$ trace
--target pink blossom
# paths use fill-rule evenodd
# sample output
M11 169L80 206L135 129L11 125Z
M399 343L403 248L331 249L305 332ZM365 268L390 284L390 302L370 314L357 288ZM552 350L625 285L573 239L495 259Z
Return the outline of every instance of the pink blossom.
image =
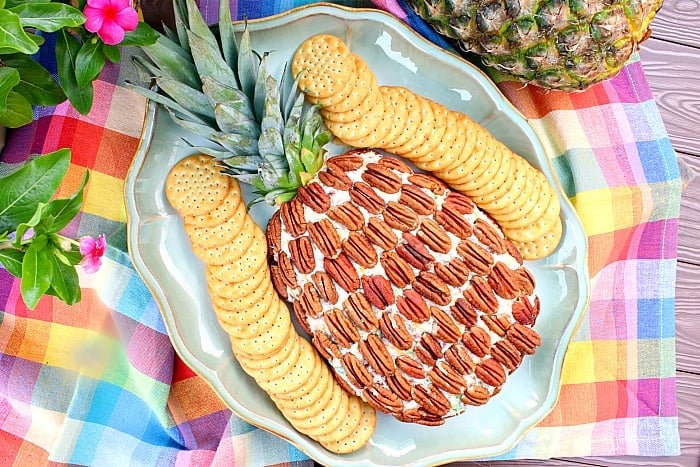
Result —
M86 6L83 11L86 17L85 28L91 32L95 32L106 45L115 45L120 43L124 38L126 32L133 31L137 27L139 20L137 12L132 5L131 0L88 0Z
M101 258L105 252L106 244L105 235L101 235L96 239L89 236L84 236L79 239L79 250L83 257L80 263L85 272L90 274L96 272L101 265Z

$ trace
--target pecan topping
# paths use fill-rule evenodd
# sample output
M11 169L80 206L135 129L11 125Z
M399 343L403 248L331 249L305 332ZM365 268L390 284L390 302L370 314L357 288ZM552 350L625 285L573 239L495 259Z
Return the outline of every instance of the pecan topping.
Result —
M352 354L348 353L341 358L341 363L351 383L358 388L363 388L372 386L373 382L372 376L367 369L358 358Z
M445 306L451 302L452 298L448 286L439 278L435 274L425 271L424 271L413 281L412 286L415 291L437 304Z
M341 241L337 231L329 219L323 219L308 225L308 232L313 242L324 256L335 256L341 246Z
M446 392L453 394L459 394L466 388L466 381L454 368L445 362L440 362L429 371L427 376L435 386Z
M510 319L507 315L503 314L496 314L494 315L482 315L481 319L492 332L496 333L499 337L504 337L509 328L511 327L512 323Z
M444 353L444 357L446 362L462 375L470 374L474 372L476 365L464 346L459 343L450 346Z
M377 217L371 217L368 221L363 231L369 240L383 250L389 250L394 248L398 242L398 239L396 235L393 231L384 221Z
M463 295L476 309L488 314L495 313L498 309L498 300L492 289L485 278L479 276L475 276L471 280L468 287L464 290Z
M449 343L457 342L460 338L461 333L459 328L450 315L438 307L431 307L430 311L435 320L436 324L437 324L435 332L436 337L444 342Z
M360 340L360 336L358 331L352 324L345 314L339 309L333 309L323 314L324 321L331 335L338 344L343 347L348 348L356 342Z
M469 330L462 335L462 341L471 352L478 357L483 357L487 355L491 346L491 341L490 336L486 330L478 326L472 326Z
M368 268L374 267L378 260L378 256L376 250L372 244L362 232L352 231L343 243L342 248L347 256L361 266Z
M410 265L403 260L395 251L385 251L380 258L380 262L388 278L399 288L403 289L411 283L415 278L414 272Z
M371 186L363 182L356 182L349 191L350 198L354 203L368 211L371 214L380 214L384 208L384 201Z
M360 278L352 263L343 252L341 253L335 258L324 257L324 268L330 276L340 287L349 292L353 292L360 288Z
M305 186L299 187L297 194L297 198L304 204L308 206L316 212L321 213L326 212L330 207L330 199L328 195L321 184L317 182L313 182Z
M531 273L527 268L521 267L516 270L517 275L518 275L520 280L519 284L520 286L519 288L522 293L526 295L530 295L533 294L535 286L535 282L534 278Z
M514 370L522 363L522 354L509 340L505 339L495 343L491 350L492 357L510 371Z
M475 206L471 199L465 195L461 193L455 191L451 191L447 196L444 201L443 205L446 205L460 213L464 215L469 214L473 211Z
M329 157L325 164L329 167L332 166L337 168L345 172L357 170L362 166L363 162L363 158L360 154L354 153L351 151L340 155Z
M284 277L278 265L270 265L270 274L271 280L275 289L283 300L286 300L289 298L287 289L286 285L284 281Z
M330 277L327 273L320 271L314 273L311 277L321 298L328 303L335 304L338 300L338 294L335 285Z
M517 322L515 322L508 330L505 337L519 350L524 354L528 354L529 355L534 354L536 348L541 345L541 338L536 331Z
M309 323L306 317L305 311L302 306L300 301L293 301L292 304L292 310L298 322L304 331L309 334L312 334L312 331L309 325Z
M357 327L361 330L370 332L376 330L379 323L379 321L371 305L365 296L365 295L359 292L356 292L349 295L347 299L343 302L343 307L347 315L355 325Z
M471 386L464 392L461 398L461 401L466 404L477 406L485 404L490 399L490 395L489 390L482 386Z
M499 254L506 253L507 249L505 245L506 241L504 237L498 234L495 228L482 219L477 219L474 224L474 233L477 238L492 251Z
M452 242L449 236L439 224L430 218L426 218L421 221L419 232L415 235L432 250L441 253L447 253L451 250Z
M416 356L428 366L434 366L437 360L442 357L441 345L433 335L428 333L423 333L419 342L416 346L415 349Z
M488 277L488 284L498 296L508 299L513 299L517 297L520 291L519 289L520 281L515 272L502 262L498 261L494 265Z
M393 345L397 348L403 350L409 350L413 343L413 339L406 326L403 318L397 314L384 312L379 321L379 328L383 336Z
M470 269L464 261L458 258L454 258L448 263L436 263L434 266L434 271L436 275L446 283L455 287L460 287L466 283L470 273Z
M442 195L446 190L446 185L435 177L425 174L415 173L407 178L409 182L418 186L422 188L425 188L437 195Z
M376 334L369 334L366 339L360 340L359 345L360 352L374 370L379 374L385 376L395 372L395 365L391 355L382 340Z
M294 302L294 306L300 306L300 313L305 316L319 317L323 309L318 291L312 283L306 283L302 292Z
M363 397L367 402L375 408L385 413L399 413L403 408L403 404L397 395L392 392L389 388L378 386L364 388Z
M419 187L412 185L404 184L401 188L401 193L399 198L399 202L407 206L420 215L429 215L434 213L436 208L434 199Z
M352 231L362 230L365 220L364 216L359 209L353 203L347 202L333 207L328 210L328 217L343 225Z
M339 173L326 169L328 170L319 171L317 175L320 182L326 186L340 190L346 191L352 186L352 182L346 174L341 172Z
M470 327L477 323L477 313L473 306L464 298L460 298L456 300L455 304L451 306L450 310L454 318L460 323L468 327Z
M419 219L417 214L409 207L393 201L389 201L383 212L383 217L385 221L390 227L406 232L413 230L418 226Z
M434 260L434 258L431 254L426 246L416 237L410 233L404 232L401 244L397 246L395 250L399 256L418 270L426 270Z
M283 252L278 255L278 265L284 285L292 289L296 289L298 285L295 271L291 260L289 256Z
M329 360L332 358L341 358L341 353L337 345L324 333L320 331L314 331L312 339L312 343L323 357Z
M397 158L385 156L378 161L378 164L382 166L393 170L398 172L405 173L411 173L411 170L404 162Z
M472 233L472 228L469 222L456 209L449 205L443 205L441 209L435 213L435 220L446 230L452 233L461 239L467 239Z
M432 388L428 389L420 385L415 385L412 390L412 394L416 402L429 413L439 416L445 415L450 410L450 404L447 398L440 392Z
M421 363L406 355L401 354L397 357L395 361L396 367L409 376L415 378L420 379L425 378L426 374Z
M407 400L411 399L411 389L412 385L408 381L402 374L401 372L394 372L394 373L386 377L386 383L389 389L396 394L400 399Z
M269 254L274 257L279 254L281 247L281 215L279 209L273 214L268 223L266 230L266 238L268 246Z
M370 303L380 310L384 309L395 302L394 293L391 284L387 278L377 275L375 276L362 276L362 287L365 294Z
M489 386L500 386L505 382L506 374L504 368L497 361L492 358L487 358L478 363L475 372L476 376Z
M402 296L397 297L396 304L398 311L407 319L414 322L424 322L428 320L430 316L430 311L423 297L416 290L407 289Z
M528 297L522 296L512 303L512 313L515 320L524 325L530 326L534 324L539 313L540 305L539 297L534 297L534 303L530 301Z
M376 163L368 163L365 171L362 175L362 179L371 186L389 194L396 193L398 192L401 186L401 180L398 175L394 173L391 169Z
M312 272L315 267L314 253L311 241L308 236L304 236L293 239L289 242L289 249L292 262L301 273L307 274Z
M458 254L462 257L469 268L474 272L480 275L486 275L490 272L490 268L493 263L493 257L486 249L476 243L468 239L461 241L457 248Z
M281 216L282 221L287 230L293 237L297 237L305 232L307 228L304 212L304 208L301 202L296 197L290 201L283 204L279 211Z

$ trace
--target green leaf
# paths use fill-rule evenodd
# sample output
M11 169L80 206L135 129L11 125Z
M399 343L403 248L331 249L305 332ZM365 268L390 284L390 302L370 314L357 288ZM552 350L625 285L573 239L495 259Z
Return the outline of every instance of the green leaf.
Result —
M8 50L16 51L21 53L30 55L38 52L39 48L37 44L32 39L23 29L19 15L3 8L0 12L0 47L3 51Z
M18 128L32 122L33 118L33 110L30 102L22 95L15 91L11 91L7 96L5 113L0 114L0 125L3 125L9 128Z
M73 195L68 198L62 199L55 199L49 202L47 213L53 218L51 228L48 232L53 233L58 232L66 226L78 213L83 202L83 192L89 178L89 172L86 170L81 184Z
M55 254L50 256L52 272L50 287L51 294L56 296L68 305L72 305L80 301L81 297L81 292L79 284L79 278L76 270L74 266L68 265L59 260Z
M115 63L119 63L121 59L121 54L119 45L112 45L102 44L102 50L105 56L110 62Z
M27 308L34 309L42 296L49 288L51 284L53 266L52 262L50 249L47 248L45 242L42 246L37 242L33 242L28 247L23 258L20 291Z
M178 81L173 80L166 77L156 77L156 83L161 90L170 97L184 107L200 116L209 122L214 123L215 119L214 111L210 105L207 96L199 90L188 86Z
M17 14L20 18L23 26L37 29L46 32L54 32L67 27L76 27L82 25L86 20L85 15L79 10L69 5L58 3L53 3L45 2L43 3L24 3L11 9L11 11Z
M0 219L0 232L7 231L14 231L20 223L28 221L36 211L36 204L43 202L48 202L62 181L68 169L70 158L70 150L62 149L55 152L44 155L33 160L13 173L0 179Z
M238 78L240 81L240 88L246 95L250 96L254 95L260 60L253 50L249 32L246 26L242 34L239 46L238 65Z
M0 114L4 113L6 109L8 96L20 82L20 75L18 70L9 66L0 67Z
M8 67L13 67L19 72L20 80L15 90L24 96L34 105L47 106L56 105L66 100L65 94L57 82L46 68L28 56L20 54L13 54L3 57L2 61Z
M28 221L21 223L17 226L15 240L13 244L16 248L20 247L23 238L29 229L36 227L45 217L48 205L47 203L39 202L33 215Z
M78 88L84 88L90 85L103 69L106 61L104 52L102 50L102 42L88 40L83 43L78 52L75 58L75 75Z
M186 84L191 87L196 88L202 87L198 77L197 71L191 60L191 56L178 45L164 36L159 36L158 40L153 44L140 48L160 71L158 74Z
M222 57L218 48L211 48L210 44L206 39L191 31L187 32L192 53L192 57L199 75L213 77L226 86L233 87L237 87L238 85L236 78L232 70L226 63Z
M93 90L92 83L86 86L80 86L77 81L75 71L76 58L81 48L80 42L73 36L64 30L58 33L56 45L56 55L58 66L58 73L63 89L74 108L80 113L84 115L88 113L92 107L93 95Z
M144 22L139 22L135 30L126 33L124 38L119 45L122 46L147 46L155 43L159 36L159 33L148 24Z
M237 72L237 66L238 46L232 21L229 2L219 2L219 33L223 55L226 62L236 75Z
M22 267L22 263L24 255L23 251L11 248L0 249L0 264L11 274L16 277L21 277Z

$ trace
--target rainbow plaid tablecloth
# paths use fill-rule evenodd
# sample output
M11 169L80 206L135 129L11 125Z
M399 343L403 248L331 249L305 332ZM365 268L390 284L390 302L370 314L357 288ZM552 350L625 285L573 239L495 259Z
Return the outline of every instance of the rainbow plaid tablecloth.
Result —
M108 234L107 261L96 275L81 277L83 300L73 308L44 297L35 311L26 310L19 295L19 281L0 268L0 464L21 466L46 464L113 465L286 465L309 462L304 454L280 439L234 417L206 383L176 356L154 299L131 265L125 242L124 181L140 136L145 100L121 85L129 65L107 67L96 84L94 110L84 118L65 105L37 110L34 124L11 132L0 165L0 173L17 167L31 154L71 147L73 156L69 174L61 190L72 194L86 168L92 172L82 213L68 228L68 235ZM681 183L677 161L640 65L636 58L615 79L578 94L542 91L502 82L500 88L531 122L543 138L564 187L582 219L590 241L591 300L589 310L566 356L560 400L552 413L503 458L603 455L665 456L679 454L675 385L674 290ZM309 1L265 2L243 0L231 2L234 16L260 17ZM432 39L440 39L397 1L374 1ZM201 0L201 9L214 21L217 1Z

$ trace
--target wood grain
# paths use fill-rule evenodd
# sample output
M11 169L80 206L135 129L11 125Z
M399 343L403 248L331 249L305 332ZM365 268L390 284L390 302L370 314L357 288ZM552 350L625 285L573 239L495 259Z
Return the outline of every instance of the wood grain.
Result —
M700 48L700 37L697 32L698 26L700 23L700 0L665 0L661 9L651 23L652 37L670 42L687 45L693 47Z
M698 87L698 78L700 74L700 60L698 56L698 49L657 40L649 39L643 43L640 53L642 64L646 74L669 134L677 151L686 152L692 154L698 151L698 127L700 120L700 87Z
M680 158L687 166L691 170L695 172L695 178L690 180L682 195L681 204L681 211L680 218L684 221L680 223L679 234L678 256L680 260L694 265L700 267L700 174L700 157L681 154Z

